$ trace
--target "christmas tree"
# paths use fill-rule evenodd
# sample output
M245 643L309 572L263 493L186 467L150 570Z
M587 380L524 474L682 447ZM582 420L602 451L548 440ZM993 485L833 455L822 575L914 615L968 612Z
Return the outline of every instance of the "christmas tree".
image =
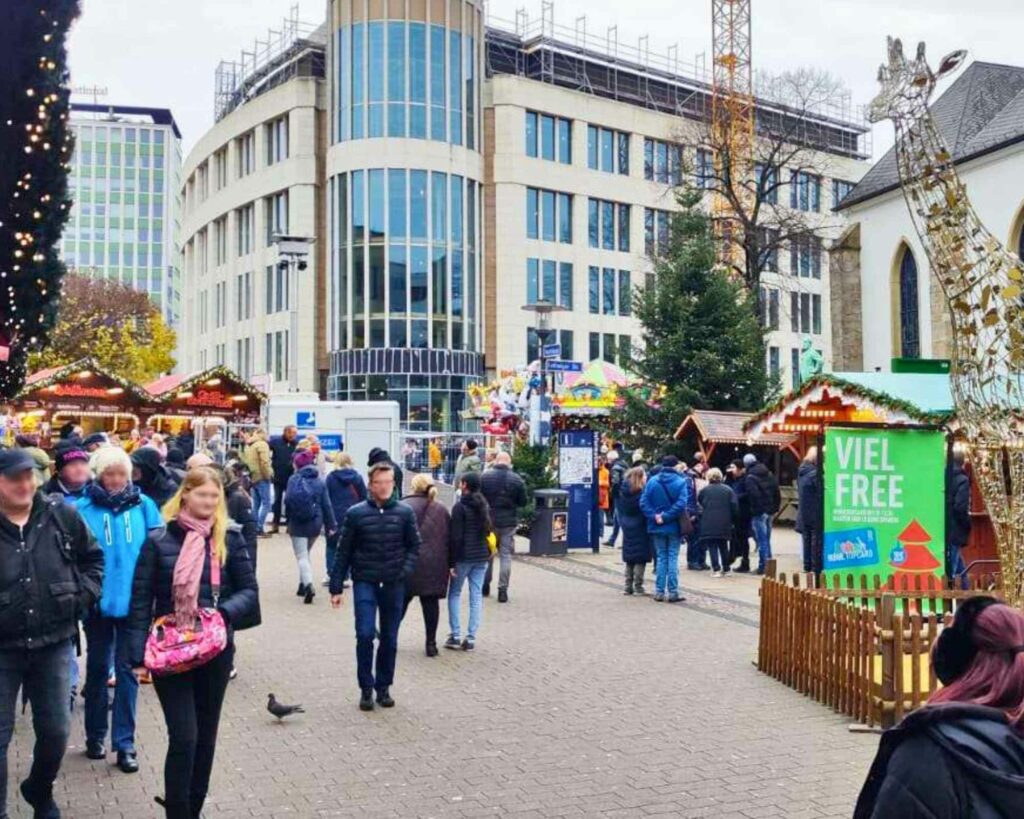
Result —
M79 12L79 0L8 0L3 5L3 23L0 27L0 397L13 397L24 381L28 352L45 344L47 336L55 321L65 267L59 257L59 239L70 212L67 181L73 144L68 121L70 111L66 43L69 28Z

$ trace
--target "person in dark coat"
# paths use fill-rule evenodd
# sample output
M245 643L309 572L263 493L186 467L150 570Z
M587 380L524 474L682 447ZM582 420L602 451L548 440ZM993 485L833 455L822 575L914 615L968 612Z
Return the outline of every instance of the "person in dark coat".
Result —
M746 573L750 572L749 553L750 547L751 519L749 498L746 492L745 471L742 460L738 459L732 461L727 469L726 483L733 491L737 498L738 508L738 513L731 536L730 553L730 566L739 560L739 566L733 566L732 570L738 573Z
M946 499L946 549L947 571L950 577L958 578L962 589L966 589L969 584L965 563L962 556L962 549L967 546L971 528L970 505L970 479L965 469L967 463L965 453L960 449L954 449L947 478Z
M780 504L780 492L777 481L765 465L759 462L754 454L749 453L743 457L745 472L744 485L750 506L752 532L757 543L759 564L756 573L764 574L768 560L772 557L771 546L771 516L778 511Z
M164 464L167 469L179 483L183 480L186 470L186 457L182 449L177 445L173 443L169 443L167 447L167 456Z
M65 444L56 446L53 458L55 473L42 488L44 494L60 494L66 502L73 503L85 496L92 477L89 465L89 456L83 447Z
M182 673L152 677L167 727L168 747L164 770L165 792L162 800L168 819L192 819L201 815L209 786L221 709L232 667L235 632L260 624L259 591L250 556L240 533L221 529L228 515L220 474L208 467L199 467L188 472L177 495L163 509L169 524L164 536L146 539L136 565L128 617L128 636L133 667L143 667L147 637L155 618L174 613L177 619L188 620L195 608L216 606L227 626L228 644L224 651L205 664ZM211 577L214 560L220 563L219 596L215 599ZM175 585L184 589L184 595L175 594Z
M739 515L738 501L732 489L723 483L723 476L721 470L715 467L706 471L708 483L698 494L698 503L701 509L701 520L700 535L710 554L712 567L712 577L726 576L730 573L729 544L735 522Z
M269 443L272 459L274 494L272 505L272 513L273 523L271 531L274 535L279 532L282 521L282 505L288 482L294 471L293 460L298 443L298 430L294 425L286 426L281 435L272 437Z
M613 513L613 526L611 534L603 545L615 548L621 526L616 513L618 494L628 468L623 459L621 443L617 443L613 449L607 453L607 460L609 467L610 494Z
M349 508L354 505L366 500L368 495L365 483L359 472L354 469L353 460L349 453L340 450L334 457L335 469L326 475L325 484L329 501L332 507L336 523L342 521ZM336 558L338 536L340 532L336 529L335 534L326 538L326 565L327 577L324 584L329 584L329 574Z
M818 464L818 450L816 446L810 446L799 468L797 480L798 498L798 511L796 525L796 530L801 533L803 550L803 568L805 572L819 574L823 571L823 519L821 479Z
M160 508L175 495L179 484L163 464L159 452L151 447L142 447L132 452L131 457L133 468L132 482Z
M394 679L397 643L405 596L405 581L413 576L421 543L413 509L395 499L393 466L379 461L369 468L369 499L349 508L341 525L337 557L330 574L331 606L336 609L341 607L344 580L351 570L356 634L358 680L361 691L360 710L374 710L374 690L377 695L377 703L388 709L396 704L389 691ZM374 638L377 633L379 640L374 670Z
M943 685L923 707L909 714L899 725L883 734L876 757L855 806L854 819L1007 819L1024 815L1024 614L990 597L978 596L960 604L952 626L943 630L932 649L932 666Z
M525 482L512 468L511 456L506 452L499 452L496 456L494 462L481 476L481 491L489 505L498 541L499 561L498 603L509 602L508 591L512 567L512 558L515 551L515 538L518 525L518 511L529 502ZM489 596L493 565L493 558L489 560L483 588L483 597Z
M293 460L295 471L289 479L285 499L288 532L299 569L299 587L296 595L304 597L304 604L311 604L315 596L310 559L310 553L320 535L324 533L329 537L335 533L337 526L332 507L328 499L326 488L315 463L316 455L311 448L298 451Z
M100 599L104 569L104 555L84 521L71 505L36 491L33 457L21 449L0 449L0 593L5 603L0 611L0 813L6 815L7 777L7 753L15 723L15 710L19 689L25 692L31 702L35 741L29 775L20 785L21 794L34 809L34 816L60 816L52 791L66 749L70 728L69 690L71 685L72 637L78 633L78 620Z
M369 469L378 464L386 464L391 466L394 477L395 485L395 499L400 498L403 491L404 482L404 475L401 467L392 460L387 450L375 447L369 451L367 467Z
M626 471L615 495L615 509L617 525L621 528L623 538L622 557L625 567L625 595L644 595L644 576L647 563L653 559L653 548L647 529L647 520L640 506L640 500L647 480L645 471L638 466Z
M450 633L444 648L473 651L482 618L483 583L491 553L487 540L494 530L489 506L481 491L481 474L473 471L462 473L460 480L460 494L451 514L449 561L451 573L448 595L448 608ZM462 586L469 581L469 620L466 638L462 639L460 616Z
M450 513L443 504L436 501L437 491L429 474L419 473L412 480L413 494L402 499L414 511L421 540L420 550L414 573L406 583L403 619L413 597L419 598L424 620L426 635L426 655L431 658L438 655L436 637L439 620L439 600L445 598L448 584L450 559L449 550Z
M255 573L257 566L257 559L258 531L253 510L253 502L249 493L244 489L241 477L238 472L238 465L232 464L224 468L224 477L225 491L228 514L234 529L240 534L247 548Z

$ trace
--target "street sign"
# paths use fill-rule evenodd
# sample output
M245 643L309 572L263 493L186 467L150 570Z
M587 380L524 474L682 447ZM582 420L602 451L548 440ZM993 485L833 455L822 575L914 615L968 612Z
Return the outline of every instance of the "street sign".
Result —
M560 360L557 359L553 360L549 360L545 362L545 369L550 372L582 372L583 368L582 362L576 361Z
M561 357L561 345L558 343L554 343L543 345L542 352L543 357L547 359L556 359Z
M296 411L296 427L300 429L315 429L317 425L316 411Z

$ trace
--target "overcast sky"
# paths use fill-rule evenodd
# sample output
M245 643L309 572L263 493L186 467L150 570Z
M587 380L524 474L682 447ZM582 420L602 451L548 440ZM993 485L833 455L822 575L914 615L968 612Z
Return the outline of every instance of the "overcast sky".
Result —
M221 59L234 60L287 14L294 0L83 0L83 14L71 36L72 84L108 87L107 103L171 108L183 132L185 153L213 123L214 70ZM866 104L874 93L877 68L884 56L885 34L893 33L914 44L923 38L933 65L949 50L967 48L970 59L1024 64L1019 41L1024 25L1024 3L1017 0L760 0L752 0L754 67L771 72L804 66L829 69L848 85L856 105ZM574 30L578 16L585 14L588 34L604 37L608 26L617 25L619 43L635 46L640 36L649 35L650 52L663 54L676 42L681 62L711 51L710 0L559 0L555 0L554 23ZM540 17L540 0L490 0L490 14L513 21L517 7L525 7L532 20ZM323 0L299 0L300 18L316 24L324 20L326 4ZM876 128L875 150L892 143L889 123Z

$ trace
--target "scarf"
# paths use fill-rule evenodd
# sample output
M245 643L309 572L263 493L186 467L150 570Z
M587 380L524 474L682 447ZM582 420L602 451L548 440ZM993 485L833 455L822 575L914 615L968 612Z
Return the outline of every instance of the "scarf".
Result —
M138 487L130 482L120 491L115 494L110 494L98 480L89 484L85 490L88 497L98 506L111 510L115 515L123 511L141 503L141 493Z
M199 520L182 508L175 521L185 532L184 541L174 568L172 587L176 622L181 626L192 623L198 612L198 600L202 573L207 551L207 542L212 532L213 520ZM211 552L211 560L216 559Z

